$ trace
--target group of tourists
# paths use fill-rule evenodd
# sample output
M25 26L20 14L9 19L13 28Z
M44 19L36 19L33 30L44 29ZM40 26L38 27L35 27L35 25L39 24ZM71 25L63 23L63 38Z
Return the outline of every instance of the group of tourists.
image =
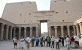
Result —
M49 37L50 36L44 37L39 37L33 38L35 37L31 38L28 36L25 38L21 37L17 42L17 38L15 38L17 37L13 38L14 45L14 49L17 49L17 44L19 41L19 49L23 49L24 48L24 44L25 44L28 50L29 50L30 46L30 43L32 47L36 46L37 47L42 46L40 47L45 47L43 46L54 48L54 45L57 45L55 47L57 48L55 49L60 49L62 47L67 46L67 49L70 50L70 47L73 47L78 48L79 46L79 38L76 36L69 37L68 34L64 39L63 35L61 38L61 36L57 37L58 36L54 37L55 36Z

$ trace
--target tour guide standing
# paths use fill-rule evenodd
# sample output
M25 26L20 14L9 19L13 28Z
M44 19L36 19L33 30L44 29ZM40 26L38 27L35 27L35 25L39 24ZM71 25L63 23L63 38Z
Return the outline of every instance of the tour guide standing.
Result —
M27 49L29 50L30 46L30 37L28 35L26 39Z
M67 49L70 50L70 39L68 35L66 39Z

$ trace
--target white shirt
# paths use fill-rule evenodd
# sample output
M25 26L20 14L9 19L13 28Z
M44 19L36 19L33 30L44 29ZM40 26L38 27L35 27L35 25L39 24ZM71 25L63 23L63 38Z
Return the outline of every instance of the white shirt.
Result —
M59 42L59 38L57 38L56 37L55 42Z
M15 38L12 39L15 40Z
M21 42L23 41L24 43L24 39L20 39L20 43Z
M67 37L66 40L66 44L70 44L69 40L71 39Z
M75 41L79 41L79 39L76 35L74 38L75 38Z
M30 42L31 39L28 37L26 39L27 42Z

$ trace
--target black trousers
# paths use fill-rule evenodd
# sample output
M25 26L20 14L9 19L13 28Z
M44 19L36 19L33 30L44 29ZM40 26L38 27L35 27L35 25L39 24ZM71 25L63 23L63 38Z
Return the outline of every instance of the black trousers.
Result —
M36 46L38 47L38 42L36 42Z
M56 49L59 49L59 42L56 42Z
M64 42L62 42L62 46L64 46Z
M54 49L54 41L52 41L52 44L51 49L53 47Z
M79 47L79 41L75 41L75 45L76 43Z
M34 42L32 42L32 48L34 46Z
M50 43L52 42L48 42L50 48Z

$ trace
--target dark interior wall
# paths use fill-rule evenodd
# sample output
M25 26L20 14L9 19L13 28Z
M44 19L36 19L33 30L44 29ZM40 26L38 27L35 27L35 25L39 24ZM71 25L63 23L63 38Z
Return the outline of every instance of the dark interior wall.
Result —
M10 39L10 27L9 25L8 36L9 41Z
M19 39L19 29L17 27L15 31L16 34L14 35L18 38L16 39Z
M27 27L27 31L26 36L30 36L30 27Z
M6 40L6 25L4 25L3 35L3 39Z
M51 26L51 36L55 36L55 31L54 26Z
M61 36L61 27L59 26L58 25L57 32L58 37Z
M71 36L75 35L73 33L73 28L74 27L70 26L70 36Z
M21 37L24 37L24 27L21 27Z
M64 38L67 34L68 36L67 32L67 28L68 27L64 26Z
M35 37L36 37L36 29L37 28L33 27L32 32L32 36Z

